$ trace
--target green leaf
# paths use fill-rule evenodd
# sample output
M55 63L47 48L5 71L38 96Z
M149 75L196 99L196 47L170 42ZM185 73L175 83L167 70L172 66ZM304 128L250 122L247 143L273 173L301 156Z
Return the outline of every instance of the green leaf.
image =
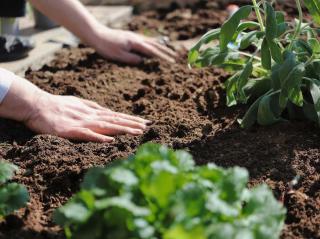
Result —
M293 103L299 106L303 106L303 98L301 90L300 91L301 86L301 82L305 72L305 63L301 63L297 65L291 70L290 71L288 75L281 79L281 90L280 99L285 99L285 103L280 102L280 106L281 108L285 108L287 99L290 98L292 102Z
M227 95L226 93L227 101L227 106L230 107L236 105L237 103L236 95L237 91L237 82L239 78L239 74L234 74L233 76L228 79L226 83L227 87L226 86Z
M245 34L242 38L240 44L240 49L247 49L251 44L257 40L256 34L257 36L257 31L252 31L250 32Z
M242 72L240 74L238 79L237 80L237 88L239 96L239 100L242 102L246 103L248 98L245 93L244 88L248 82L250 76L251 76L253 69L253 65L252 60L249 60Z
M248 29L255 29L260 27L259 23L252 21L244 21L246 22L241 22L238 27L237 30L237 35L242 32Z
M14 174L18 169L18 167L10 163L5 162L1 161L3 162L0 162L0 184L2 184L13 178Z
M275 12L273 6L268 2L265 3L266 15L266 37L268 41L268 42L272 42L277 36L278 25L277 24L276 12Z
M283 60L282 55L282 51L279 45L273 40L269 41L268 40L268 44L270 49L271 55L274 61L278 63L282 63Z
M23 186L16 183L9 183L11 184L4 185L0 187L0 217L5 216L10 214L19 209L25 205L29 199L29 195L27 189Z
M278 37L278 38L282 36L287 30L288 28L288 24L284 22L283 23L277 24L277 33L276 37Z
M238 53L234 52L230 52L226 49L227 50L223 52L222 53L218 47L212 47L207 49L201 53L200 57L198 57L197 63L200 63L202 67L204 67L214 65L220 65L224 63L225 62L238 57Z
M272 69L271 68L271 55L267 39L265 37L262 43L261 50L261 63L264 68L268 70Z
M226 21L221 28L220 39L220 47L221 51L225 51L227 49L227 45L231 42L236 32L239 25L240 21L248 17L252 11L252 6L243 6Z
M178 225L174 225L164 234L163 239L178 239L176 238L183 239L207 239L206 235L205 234L204 229L202 225L199 225L195 227L188 230L182 225L176 224Z
M281 112L278 105L279 99L279 93L275 92L274 92L270 94L267 94L261 98L260 104L259 105L257 117L257 121L260 125L264 125L264 126L273 124L278 122L281 121L280 114L281 116Z
M199 56L199 52L196 50L190 50L188 56L188 62L191 64L195 63L197 60Z
M319 39L313 38L309 39L308 38L308 43L310 46L314 54L320 54L320 42L317 40Z
M219 38L220 33L221 29L219 28L211 30L208 32L203 36L200 39L190 50L188 56L188 60L189 64L194 64L197 60L200 54L199 55L199 51L202 46L202 45L207 44L212 41Z
M90 212L83 204L79 203L71 203L73 204L68 204L57 210L54 214L54 222L60 225L64 225L67 223L70 225L74 223L83 223L89 218L91 214Z
M318 24L320 24L320 4L319 0L304 0L304 2L310 13L313 17L315 22Z
M240 122L240 124L242 128L247 129L254 125L254 124L257 120L258 111L261 100L263 96L262 96L256 100L250 107L248 111L246 113L244 117Z
M285 21L285 15L283 11L276 11L276 19L278 24L284 23Z

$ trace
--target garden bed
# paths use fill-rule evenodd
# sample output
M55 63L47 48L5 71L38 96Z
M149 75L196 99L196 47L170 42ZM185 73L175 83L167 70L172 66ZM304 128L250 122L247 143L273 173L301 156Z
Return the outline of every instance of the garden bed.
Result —
M276 197L283 202L288 211L285 227L281 238L297 239L308 238L320 238L320 137L319 128L309 122L295 122L278 124L270 127L254 127L249 130L241 130L236 120L244 115L245 107L226 108L225 103L225 95L222 84L228 77L227 73L216 68L187 69L186 52L181 52L177 64L172 64L156 60L146 60L141 66L131 67L105 61L89 48L77 48L62 50L54 61L38 71L27 72L27 78L43 89L54 94L73 95L96 101L102 105L117 111L139 115L154 122L146 134L140 137L119 136L113 144L83 143L73 142L53 136L40 135L36 136L20 124L5 120L0 120L0 156L19 166L22 170L16 179L27 186L31 196L31 200L27 207L14 216L10 216L0 227L0 238L25 239L60 239L64 238L61 228L54 225L51 220L52 212L71 197L79 189L79 183L87 169L97 165L105 165L114 160L125 157L134 152L140 144L150 141L166 144L175 148L186 148L194 157L198 164L212 162L224 167L237 166L246 167L250 173L250 186L266 182L273 190ZM291 182L297 176L301 176L297 184L292 187ZM218 22L222 19L213 19Z

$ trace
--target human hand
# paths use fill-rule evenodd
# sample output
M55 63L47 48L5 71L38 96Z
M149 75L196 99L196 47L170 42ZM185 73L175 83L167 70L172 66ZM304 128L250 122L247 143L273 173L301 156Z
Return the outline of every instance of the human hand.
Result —
M140 54L151 57L157 57L164 60L174 63L175 61L176 53L172 50L165 46L161 44L155 39L147 37L128 31L112 29L102 26L96 31L96 36L93 38L92 43L88 43L92 46L103 56L108 59L129 64L134 65L141 63L142 59Z
M141 135L145 129L146 131L147 125L150 122L141 118L120 113L107 109L91 101L85 100L71 96L61 96L53 95L43 92L43 95L39 97L31 112L24 121L27 127L38 133L55 135L70 139L99 142L110 142L114 140L114 138L109 136L124 134Z
M122 134L141 135L150 122L141 118L120 113L105 108L91 101L86 100L71 96L62 96L49 94L43 91L28 81L13 74L5 74L13 80L9 91L4 100L0 105L0 117L11 119L22 122L32 130L38 133L55 135L66 138L85 141L106 142L114 141L110 136ZM0 76L7 72L0 69Z

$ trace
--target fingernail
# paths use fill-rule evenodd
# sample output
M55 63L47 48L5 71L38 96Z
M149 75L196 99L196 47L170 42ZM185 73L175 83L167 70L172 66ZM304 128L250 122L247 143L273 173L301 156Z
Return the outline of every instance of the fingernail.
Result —
M146 121L146 125L149 126L153 124L153 121L147 120Z
M110 138L108 137L104 139L104 143L105 142L111 143L115 141L115 138Z

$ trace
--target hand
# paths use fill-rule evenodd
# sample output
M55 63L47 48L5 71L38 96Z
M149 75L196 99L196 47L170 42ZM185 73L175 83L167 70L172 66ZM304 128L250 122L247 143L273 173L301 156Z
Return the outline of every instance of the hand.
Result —
M12 74L5 74L12 79L12 84L8 93L4 100L0 105L0 117L11 119L25 123L30 129L38 133L55 135L66 138L71 139L87 141L104 142L109 142L113 141L112 135L124 134L141 135L150 122L141 118L115 112L105 108L91 101L85 100L71 96L60 96L47 93L43 91L28 81ZM0 69L0 75L4 76L6 71Z
M175 61L176 53L172 50L165 46L157 42L157 40L152 38L147 37L128 31L110 29L106 27L102 26L97 29L97 33L93 40L91 44L101 55L108 59L129 64L135 65L141 63L142 57L137 54L142 54L146 56L153 57L157 57L164 60L174 63Z
M71 139L98 142L110 142L114 140L114 138L109 136L124 134L141 135L150 122L141 118L115 112L105 108L91 101L85 100L71 96L61 96L53 95L43 92L43 95L39 97L31 112L24 121L27 127L36 132L39 133L49 134Z

